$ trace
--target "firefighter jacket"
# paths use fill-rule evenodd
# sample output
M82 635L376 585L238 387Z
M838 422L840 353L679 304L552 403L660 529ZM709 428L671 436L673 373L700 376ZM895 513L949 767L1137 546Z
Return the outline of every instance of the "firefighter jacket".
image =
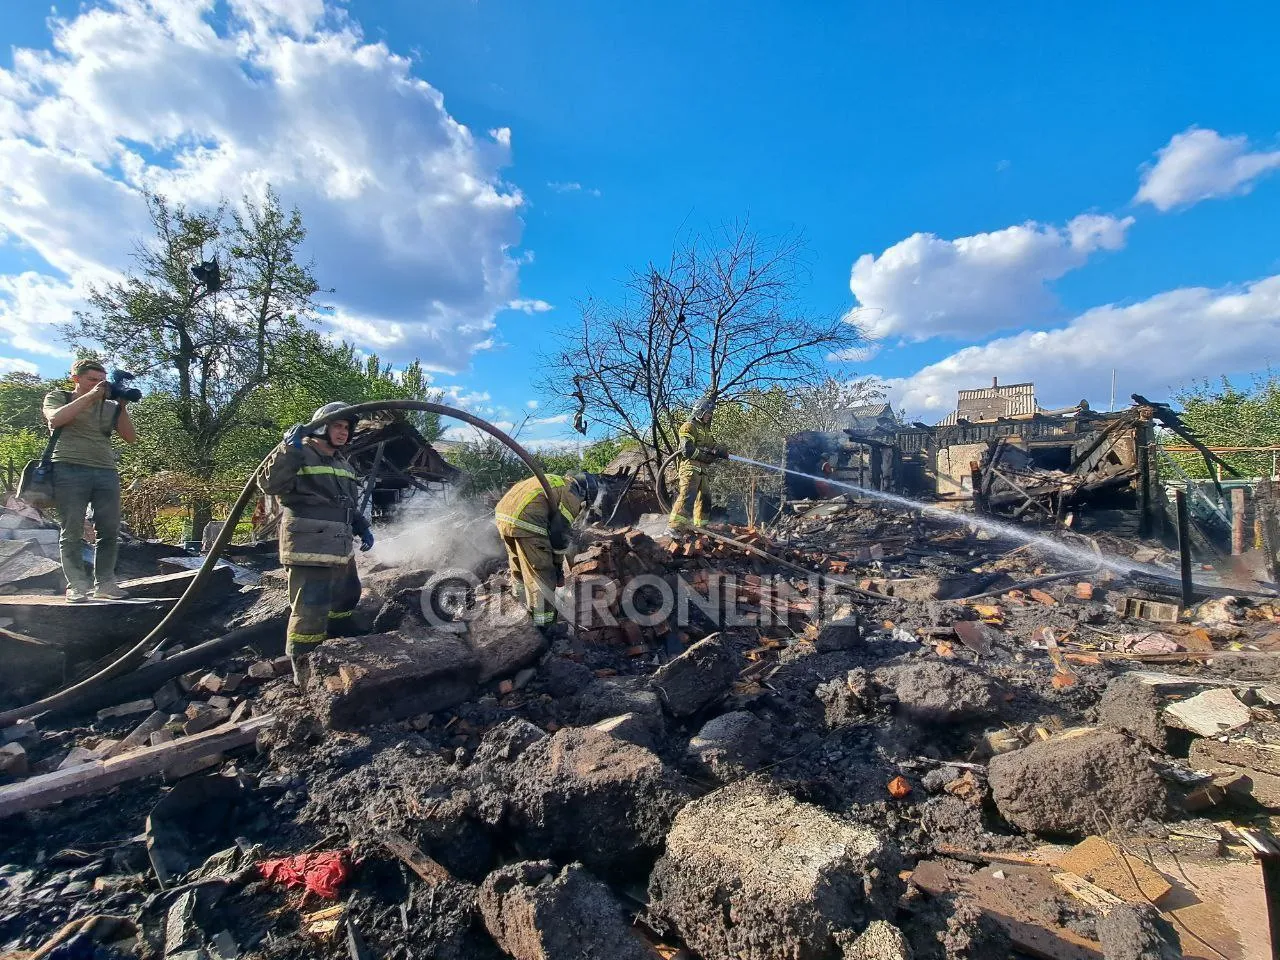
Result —
M679 450L685 461L704 467L721 454L720 448L713 442L711 426L695 419L686 422L679 428L678 435L680 443Z
M353 555L353 529L363 528L366 522L358 509L359 484L357 475L342 454L325 455L309 437L300 449L281 443L271 455L259 479L259 486L265 494L277 496L283 509L279 538L280 559L283 564L309 566L345 566Z
M495 512L495 520L502 537L521 538L538 536L549 538L548 524L549 514L546 494L536 477L531 477L518 483L509 490L498 503ZM559 511L571 524L584 509L584 502L573 491L563 476L547 475L548 482L557 496Z

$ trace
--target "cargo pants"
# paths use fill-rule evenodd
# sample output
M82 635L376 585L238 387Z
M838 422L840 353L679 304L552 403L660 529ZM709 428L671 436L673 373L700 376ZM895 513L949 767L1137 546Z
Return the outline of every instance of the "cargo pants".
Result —
M287 565L288 595L291 607L287 631L286 652L289 656L311 652L327 638L342 635L360 597L361 587L354 559L350 559L345 566Z
M92 587L85 573L83 550L84 527L89 504L93 507L94 526L97 534L94 565L94 580L96 585L114 585L119 543L121 512L120 478L117 470L66 463L55 463L53 473L53 495L61 526L59 543L61 564L69 586L87 593Z
M517 598L524 601L536 626L548 626L556 622L557 612L555 605L556 567L563 560L553 553L549 540L540 536L515 537L503 536L509 564L509 573L512 589Z
M704 464L688 461L680 464L678 474L679 483L669 520L669 527L678 529L688 525L692 515L692 523L698 527L704 524L706 504L709 495L707 478Z

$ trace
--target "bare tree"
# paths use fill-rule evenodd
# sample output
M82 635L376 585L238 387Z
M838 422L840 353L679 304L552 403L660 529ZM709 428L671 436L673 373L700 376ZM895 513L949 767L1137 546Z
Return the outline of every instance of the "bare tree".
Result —
M722 403L743 400L775 386L787 389L820 383L827 372L827 360L867 341L860 328L843 317L814 315L799 300L806 273L804 244L798 237L764 238L751 231L746 223L722 228L709 239L694 237L678 246L667 263L634 272L616 301L591 299L583 305L579 327L564 336L556 354L549 358L545 388L614 435L624 435L662 455L673 449L679 418L702 393L713 392Z

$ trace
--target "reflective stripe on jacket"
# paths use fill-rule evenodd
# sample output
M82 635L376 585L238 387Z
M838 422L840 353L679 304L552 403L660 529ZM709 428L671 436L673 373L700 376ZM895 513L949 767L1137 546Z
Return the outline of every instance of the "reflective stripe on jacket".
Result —
M259 485L264 493L279 497L283 510L279 539L281 563L297 565L343 566L353 554L353 519L358 508L359 477L341 454L325 455L309 437L300 449L282 443L276 448L259 478Z
M501 535L515 537L538 536L549 537L548 523L549 515L546 494L536 477L531 477L516 484L500 500L495 510L495 520ZM558 497L560 512L571 524L582 511L583 502L561 476L548 475L546 479Z

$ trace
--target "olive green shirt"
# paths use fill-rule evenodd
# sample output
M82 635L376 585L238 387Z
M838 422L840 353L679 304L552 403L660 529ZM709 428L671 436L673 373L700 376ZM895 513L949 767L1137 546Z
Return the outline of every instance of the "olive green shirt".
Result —
M117 418L117 402L110 400L102 400L83 411L63 427L52 456L52 462L117 470L117 455L110 438ZM46 421L73 398L69 391L53 391L44 396L43 411Z

